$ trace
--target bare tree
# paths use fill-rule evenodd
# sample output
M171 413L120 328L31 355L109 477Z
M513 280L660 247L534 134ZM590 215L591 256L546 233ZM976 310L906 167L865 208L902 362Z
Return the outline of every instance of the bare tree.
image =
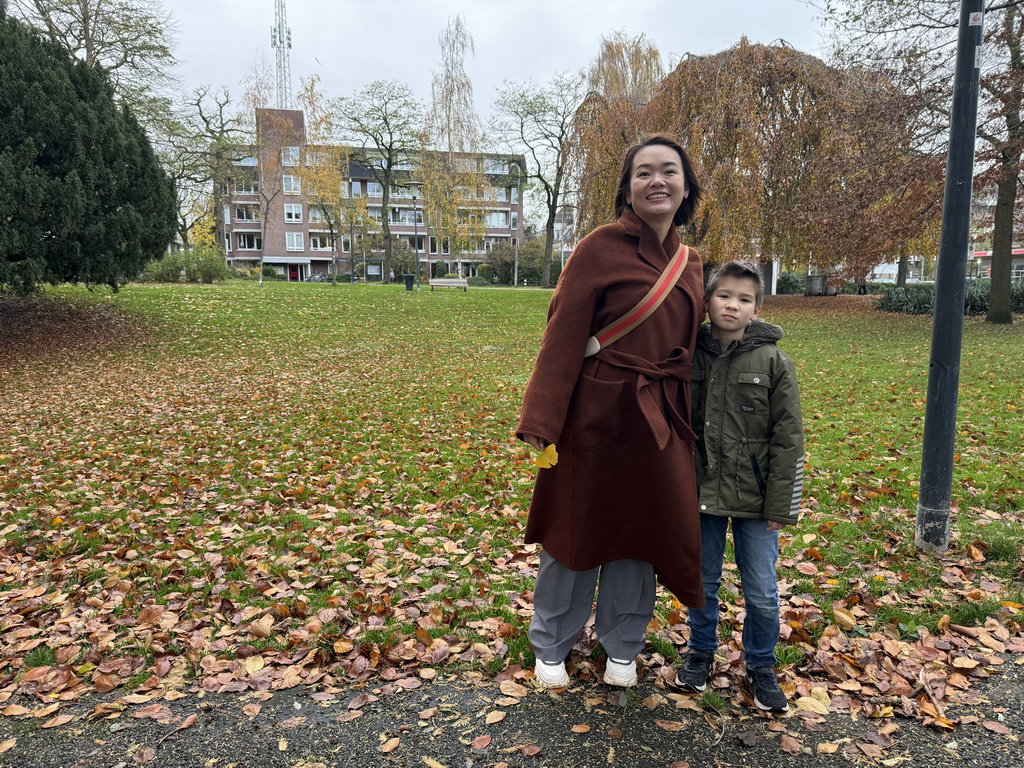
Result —
M166 99L159 96L175 81L173 75L175 60L173 52L175 25L172 17L164 11L159 0L9 0L9 10L48 36L73 56L107 71L120 100L129 105L145 126L159 114Z
M352 146L352 163L363 166L382 188L382 211L381 222L384 235L384 259L382 280L387 282L391 280L393 245L389 221L389 211L392 186L408 177L406 171L421 153L422 106L408 86L394 81L375 81L353 97L340 99L335 102L333 110L341 137Z
M542 196L546 215L543 284L547 288L551 283L551 265L556 218L562 205L573 137L573 122L586 94L583 75L557 74L547 86L539 87L531 82L523 85L506 82L496 102L492 129L497 139L511 153L523 153L526 158L526 177L537 182L534 186Z

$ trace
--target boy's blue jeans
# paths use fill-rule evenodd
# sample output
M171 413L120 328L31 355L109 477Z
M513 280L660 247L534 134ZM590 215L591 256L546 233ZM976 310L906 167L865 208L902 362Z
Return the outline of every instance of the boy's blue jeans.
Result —
M768 521L763 519L732 518L700 514L702 557L701 572L706 603L703 609L688 608L688 622L691 632L690 647L713 654L718 649L719 589L722 575L727 529L731 518L736 563L739 570L746 611L742 632L745 662L748 669L775 664L774 648L779 638L780 624L776 566L778 555L778 532L767 530Z

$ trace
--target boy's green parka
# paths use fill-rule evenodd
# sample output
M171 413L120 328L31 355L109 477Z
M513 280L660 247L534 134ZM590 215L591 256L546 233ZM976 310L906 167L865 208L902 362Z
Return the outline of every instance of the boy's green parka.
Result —
M798 522L802 490L804 455L802 419L795 368L792 359L775 344L784 334L780 327L755 319L748 327L743 339L722 350L718 341L712 338L710 323L699 328L692 378L693 426L698 438L695 450L700 513L734 517L763 518L785 524Z

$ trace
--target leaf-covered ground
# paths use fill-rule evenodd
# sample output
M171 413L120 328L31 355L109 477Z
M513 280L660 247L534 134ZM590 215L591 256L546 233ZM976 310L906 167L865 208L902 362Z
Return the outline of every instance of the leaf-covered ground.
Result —
M0 707L16 693L37 695L44 717L59 718L62 705L91 690L124 692L116 706L173 700L199 691L266 691L313 684L326 691L369 681L378 695L418 686L442 668L475 680L527 680L532 659L526 638L537 549L522 544L523 517L534 474L531 452L511 435L551 294L538 291L407 292L398 287L231 283L223 286L128 286L116 295L67 289L27 304L0 302ZM930 337L929 318L883 316L860 297L770 298L761 316L786 328L784 346L798 362L805 412L808 481L803 522L786 534L779 572L784 598L784 643L778 648L784 686L807 719L835 713L914 717L950 729L949 704L971 703L976 681L998 671L1008 653L1024 652L1021 518L1024 501L1020 373L1024 336L1020 325L999 329L971 319L966 325L954 494L954 546L946 558L926 557L912 544ZM742 607L733 570L722 588L729 597L714 688L736 710L746 709L739 641ZM661 688L686 639L685 611L663 594L642 665ZM604 660L586 635L572 658L576 679L597 680ZM697 706L693 698L672 693L671 706Z

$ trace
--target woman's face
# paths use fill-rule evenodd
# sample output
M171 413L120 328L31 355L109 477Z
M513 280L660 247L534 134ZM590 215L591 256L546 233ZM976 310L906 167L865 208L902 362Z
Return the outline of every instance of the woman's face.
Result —
M638 217L650 224L663 223L665 219L671 220L688 194L683 167L679 154L669 146L654 144L641 148L633 158L629 191L626 200Z

